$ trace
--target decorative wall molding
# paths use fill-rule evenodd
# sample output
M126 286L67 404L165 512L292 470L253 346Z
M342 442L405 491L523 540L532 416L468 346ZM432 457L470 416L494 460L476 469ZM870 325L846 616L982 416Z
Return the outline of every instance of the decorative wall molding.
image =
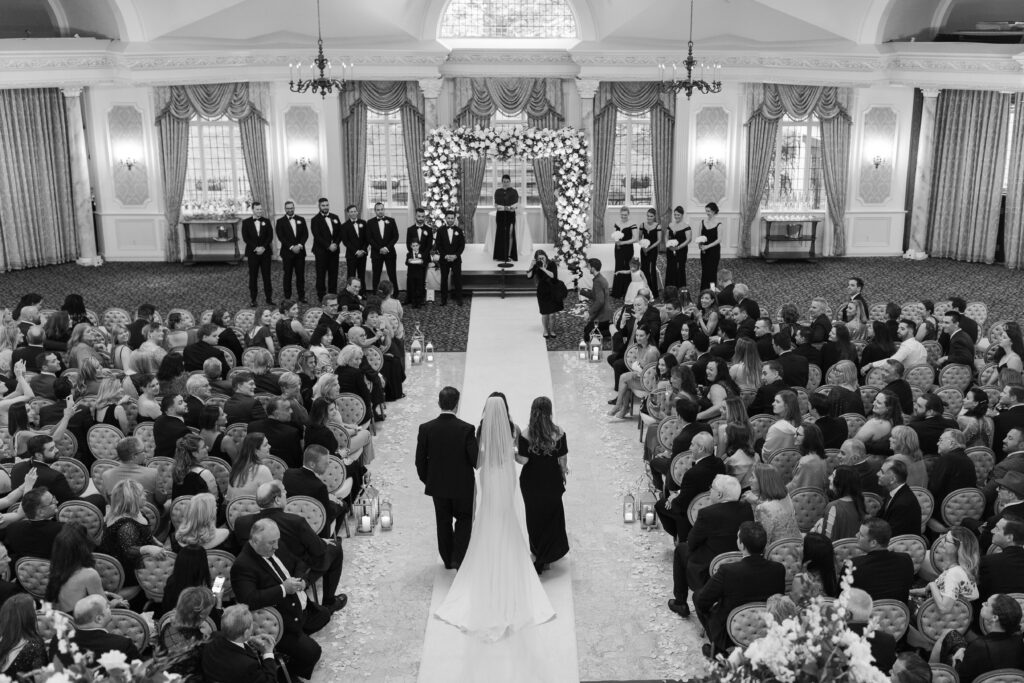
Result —
M289 198L299 206L314 206L322 193L321 174L322 166L317 158L321 150L319 117L313 106L291 106L284 112L286 147L288 156L286 160ZM309 161L308 166L304 169L295 162L299 156L306 156Z
M107 125L111 154L114 197L123 207L137 207L146 205L150 200L148 175L143 152L145 144L142 112L134 105L115 105L107 111ZM120 161L125 155L131 156L135 162L131 169L121 165Z
M701 107L694 117L695 143L694 155L696 159L693 178L693 186L694 198L701 204L712 202L721 202L726 195L727 171L723 162L728 158L729 112L722 106ZM710 169L704 161L709 156L715 157L715 164Z
M443 84L443 78L430 78L428 79L419 79L418 84L425 98L430 99L436 99L439 97Z
M895 109L889 106L872 106L863 113L862 146L859 180L859 198L866 205L876 205L885 203L891 195L894 165L897 149L898 114ZM876 168L872 159L877 153L882 159L882 163Z
M593 99L595 96L600 84L599 79L590 79L578 78L574 80L579 96L583 99Z

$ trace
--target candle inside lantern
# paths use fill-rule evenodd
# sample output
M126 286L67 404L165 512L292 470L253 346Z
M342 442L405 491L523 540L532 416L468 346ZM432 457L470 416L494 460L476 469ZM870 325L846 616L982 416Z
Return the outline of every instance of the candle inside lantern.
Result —
M644 518L645 524L651 527L654 523L655 516L653 512L646 512Z
M381 528L385 530L390 530L392 526L392 519L390 515L391 514L383 513L380 518Z
M625 517L624 518L626 522L633 522L634 518L633 511L628 509L625 513Z
M370 517L367 515L362 515L360 522L360 531L366 532L370 531Z

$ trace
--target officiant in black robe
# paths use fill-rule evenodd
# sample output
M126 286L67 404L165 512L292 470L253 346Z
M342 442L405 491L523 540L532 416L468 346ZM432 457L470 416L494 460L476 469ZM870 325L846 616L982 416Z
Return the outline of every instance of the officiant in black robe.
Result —
M501 179L502 186L495 191L494 202L496 209L496 229L493 256L495 261L518 260L515 230L516 222L516 213L519 201L519 196L517 192L511 185L511 177L506 173Z

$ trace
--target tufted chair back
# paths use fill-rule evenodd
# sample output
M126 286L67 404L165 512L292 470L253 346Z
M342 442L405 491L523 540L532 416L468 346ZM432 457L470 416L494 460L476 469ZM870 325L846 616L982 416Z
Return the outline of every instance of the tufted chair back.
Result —
M856 538L846 538L833 541L833 546L838 574L842 576L845 561L866 554L858 547Z
M768 430L777 419L774 415L760 414L749 417L749 423L752 433L752 441L756 442L766 436Z
M963 393L970 387L973 377L973 368L966 365L956 364L949 364L942 368L939 373L938 382L941 387L951 387L956 389Z
M137 425L133 432L133 436L139 438L146 453L147 457L152 457L155 452L155 440L153 434L153 422L142 422Z
M167 457L153 457L148 461L147 466L157 470L157 489L166 496L170 496L173 489L173 479L174 459Z
M162 601L166 581L172 573L177 554L165 550L163 560L150 555L142 555L135 572L139 585L150 602L158 602Z
M696 496L691 501L687 509L687 513L688 519L691 525L695 523L700 510L711 505L711 497L709 492L702 492Z
M932 673L932 683L959 683L959 677L955 669L948 665L939 663L929 663Z
M914 486L910 488L917 498L921 509L922 523L922 531L924 530L928 519L930 519L934 510L934 498L929 490L924 487Z
M326 512L322 504L317 500L311 497L302 495L289 496L284 508L286 512L298 515L305 519L315 533L319 534L326 522Z
M658 424L658 436L659 442L663 449L667 450L671 450L673 441L683 427L682 421L675 417L667 417Z
M229 601L234 598L232 593L230 571L236 557L228 551L217 549L206 550L211 582L215 580L218 576L223 576L225 580L222 595L225 602Z
M918 364L905 369L904 374L904 378L910 385L919 387L924 391L929 391L934 383L935 379L934 370L930 365L924 364Z
M873 601L871 617L878 620L880 629L890 634L898 641L903 637L909 627L910 613L908 606L899 600L889 599L882 599Z
M267 466L270 470L274 479L279 481L283 481L283 476L288 467L286 463L281 458L271 455L260 458L260 463Z
M800 487L790 492L790 497L794 506L797 522L801 532L808 533L814 525L824 514L828 499L820 489L813 487Z
M732 610L727 619L727 630L730 638L739 646L743 648L767 634L767 627L764 617L767 611L767 604L763 602L754 602L742 605Z
M383 365L383 354L376 346L371 346L363 349L368 364L373 370L379 372Z
M985 498L983 492L977 488L960 488L948 494L942 503L941 510L942 519L947 526L955 526L961 524L964 519L969 518L981 520L985 506Z
M974 683L1024 683L1024 670L1013 668L1003 668L990 671L974 679Z
M693 456L691 451L684 451L674 456L670 464L670 475L677 486L681 484L682 478L685 473L693 464Z
M150 631L146 620L140 615L128 609L118 608L111 608L111 618L106 627L109 632L130 639L141 653L147 648L150 638Z
M715 573L722 565L740 561L743 556L741 552L737 550L738 551L730 551L717 555L711 562L709 566L709 576L713 576Z
M119 429L111 425L101 423L91 426L87 433L87 442L92 453L97 458L117 460L117 454L116 447L118 442L126 436Z
M337 441L339 450L343 448L347 449L350 446L351 438L348 432L343 425L333 421L329 421L326 426L328 427Z
M219 489L222 494L226 493L229 485L229 480L231 465L226 461L220 458L210 456L200 462L202 466L211 471L215 478Z
M860 428L866 423L866 418L862 415L855 413L845 413L839 416L846 421L848 426L848 432L851 438L855 435Z
M49 465L54 469L64 475L73 493L80 495L84 492L88 485L89 481L89 471L83 463L73 457L60 457Z
M328 491L332 493L341 488L347 477L347 470L342 459L338 456L331 454L328 458L326 470L320 477L326 486Z
M102 540L104 529L104 517L99 508L92 504L83 500L69 500L59 505L57 509L57 518L61 523L76 522L84 527L93 541L98 544Z
M950 611L946 613L941 612L933 599L929 597L919 608L917 614L917 629L924 637L930 641L929 647L944 634L946 630L952 629L964 634L970 625L972 616L972 609L971 605L961 600L957 600Z
M921 536L910 534L905 534L896 536L891 538L887 548L891 551L905 553L911 557L914 567L916 575L925 559L926 553L928 549L924 541Z
M281 614L275 608L269 607L257 609L253 611L253 634L266 634L274 638L275 642L279 642L283 634L284 628L284 623Z
M764 558L781 563L786 568L786 582L787 590L791 586L794 575L801 569L803 560L802 555L803 540L799 538L792 539L780 539L768 545L765 550Z
M362 398L352 393L345 392L340 394L336 402L338 408L343 422L347 424L355 425L362 424L366 417L366 405Z
M103 459L101 458L94 461L90 471L91 479L99 492L109 499L109 492L105 491L103 483L103 475L107 470L112 469L120 465L119 461L110 459Z
M125 575L124 570L119 560L112 556L102 553L93 553L95 563L95 567L100 576L102 585L104 590L111 593L117 593L124 585Z
M801 456L800 451L791 447L787 449L780 449L767 454L764 458L765 462L778 471L785 482L789 482L792 478Z
M18 559L15 563L15 574L19 583L27 593L39 600L43 600L49 580L50 568L50 560L36 557L25 556Z
M182 521L189 507L193 495L183 495L173 499L170 509L170 520L172 528L176 530L180 527Z
M238 518L246 515L258 513L260 509L254 496L240 496L231 500L226 507L226 519L228 527L233 530L234 524Z
M989 475L995 465L995 457L994 452L990 448L983 446L975 446L966 449L965 453L974 463L977 476L978 486L983 487L987 481Z

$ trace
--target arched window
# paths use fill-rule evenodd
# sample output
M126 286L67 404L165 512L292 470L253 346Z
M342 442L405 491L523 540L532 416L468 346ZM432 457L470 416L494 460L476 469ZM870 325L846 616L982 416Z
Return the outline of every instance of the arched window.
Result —
M574 13L567 0L451 0L444 12L440 25L438 38L460 39L467 38L562 39L579 37L579 27Z

